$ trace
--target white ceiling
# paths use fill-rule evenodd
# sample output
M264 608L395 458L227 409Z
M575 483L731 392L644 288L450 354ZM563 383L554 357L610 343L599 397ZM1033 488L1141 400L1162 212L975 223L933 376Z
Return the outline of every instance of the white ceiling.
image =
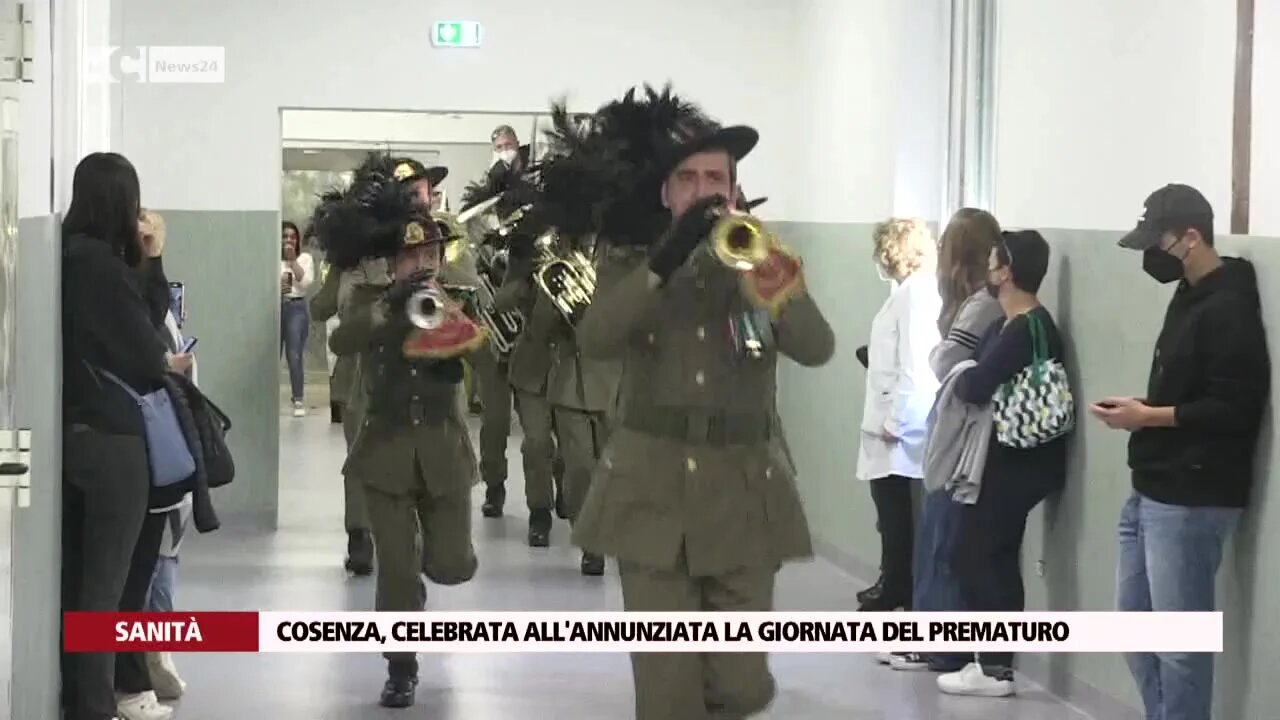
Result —
M337 110L282 110L282 140L285 148L334 147L335 143L422 144L489 143L492 131L499 125L510 125L516 130L522 143L526 143L534 136L535 118L539 133L550 124L549 116L524 113L467 113Z

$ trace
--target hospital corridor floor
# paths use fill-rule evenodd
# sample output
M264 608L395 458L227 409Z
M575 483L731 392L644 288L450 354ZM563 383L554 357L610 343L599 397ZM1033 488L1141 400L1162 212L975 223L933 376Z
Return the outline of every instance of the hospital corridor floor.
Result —
M428 719L435 720L504 720L557 717L567 720L600 720L633 717L631 669L626 655L556 654L422 655L417 706L403 711L377 707L386 665L378 654L206 654L177 656L178 669L189 686L175 716L179 720L222 720L235 717L304 720ZM349 578L342 566L344 543L340 468L344 453L341 429L318 412L304 419L282 418L280 520L276 533L229 526L208 536L191 535L184 544L176 602L180 610L364 611L373 608L373 578ZM774 654L771 661L780 689L772 710L760 717L793 720L1088 720L1086 716L1020 679L1018 698L996 700L941 696L932 673L892 671L865 654ZM525 544L527 516L522 503L518 428L509 444L510 477L506 518L489 521L478 516L482 489L477 487L474 535L481 568L473 582L450 588L429 586L429 608L443 610L620 610L623 602L613 565L602 579L583 577L578 570L579 552L569 544L568 524L557 520L550 549L532 549ZM789 566L778 579L778 610L848 611L856 607L854 593L866 584L824 560Z

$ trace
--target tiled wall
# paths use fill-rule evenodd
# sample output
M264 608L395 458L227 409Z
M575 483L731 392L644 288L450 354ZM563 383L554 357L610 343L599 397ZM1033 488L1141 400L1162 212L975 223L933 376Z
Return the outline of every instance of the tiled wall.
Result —
M808 370L786 362L780 372L780 407L800 471L799 482L814 532L826 552L872 580L878 563L879 543L868 489L853 477L865 375L853 351L866 342L871 320L888 293L870 263L870 225L780 224L779 233L805 257L809 283L837 333L837 356L824 369ZM1052 267L1039 295L1067 334L1077 397L1082 404L1107 395L1143 393L1153 345L1171 289L1157 284L1141 272L1140 255L1117 248L1118 232L1043 231L1053 246ZM1105 429L1082 411L1080 428L1074 435L1067 490L1034 512L1027 531L1023 562L1029 609L1068 610L1113 610L1117 551L1115 528L1121 504L1130 492L1126 458L1127 435ZM1270 493L1268 483L1280 460L1269 423L1264 435L1254 503L1226 554L1220 576L1219 609L1227 609L1225 651L1218 659L1217 718L1271 718L1280 699L1280 686L1268 679L1270 670L1280 665L1280 639L1267 623L1280 607L1280 587L1266 582L1280 562L1280 494ZM1137 696L1124 661L1117 655L1080 654L1027 657L1023 666L1030 675L1108 720L1136 717ZM1280 283L1267 279L1280 277L1280 240L1268 238L1224 238L1218 243L1224 253L1246 256L1257 264L1272 349L1280 347ZM1272 383L1272 407L1280 394L1279 377ZM1043 560L1045 574L1037 577L1037 561Z
M206 212L157 209L166 219L167 235L165 262L169 280L185 282L188 319L184 334L200 338L196 351L202 390L230 416L234 425L228 439L237 465L236 479L230 486L215 491L214 498L219 514L231 522L274 523L278 501L279 405L279 217L274 211Z

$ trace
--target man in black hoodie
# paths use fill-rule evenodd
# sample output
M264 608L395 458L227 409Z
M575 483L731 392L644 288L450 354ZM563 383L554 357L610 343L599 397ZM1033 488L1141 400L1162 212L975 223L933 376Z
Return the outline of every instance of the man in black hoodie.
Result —
M1122 247L1143 252L1143 269L1159 283L1178 283L1156 343L1146 398L1108 398L1092 406L1091 411L1111 428L1130 431L1129 458L1134 492L1123 508L1119 529L1118 605L1121 611L1214 611L1215 578L1225 541L1249 501L1257 442L1269 388L1270 366L1254 266L1244 259L1220 257L1214 247L1212 207L1199 191L1184 185L1168 185L1149 196L1137 227L1120 241ZM1209 720L1212 706L1213 658L1212 654L1140 653L1127 658L1150 717L1184 720Z

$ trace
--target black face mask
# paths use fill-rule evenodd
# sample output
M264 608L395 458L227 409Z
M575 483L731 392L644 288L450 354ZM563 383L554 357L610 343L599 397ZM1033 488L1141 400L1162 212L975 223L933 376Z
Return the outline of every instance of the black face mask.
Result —
M1159 283L1166 284L1178 281L1184 277L1184 267L1181 260L1164 250L1154 247L1146 250L1143 256L1143 268L1145 272Z

